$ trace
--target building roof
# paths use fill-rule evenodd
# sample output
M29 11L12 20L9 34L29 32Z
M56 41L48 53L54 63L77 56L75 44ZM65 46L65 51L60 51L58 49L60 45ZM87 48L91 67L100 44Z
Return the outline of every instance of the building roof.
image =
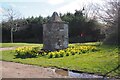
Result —
M59 16L57 12L54 12L51 18L50 17L50 22L63 22Z

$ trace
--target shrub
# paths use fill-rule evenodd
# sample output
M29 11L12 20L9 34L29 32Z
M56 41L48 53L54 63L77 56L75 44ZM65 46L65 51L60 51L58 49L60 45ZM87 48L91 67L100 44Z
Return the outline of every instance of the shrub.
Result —
M26 46L22 47L18 47L15 51L16 53L16 57L19 58L29 58L36 57L38 55L39 51L39 47L31 46Z
M71 52L72 55L75 55L75 52Z
M52 58L53 56L52 52L51 54L50 52L48 55L48 58Z
M55 55L55 58L58 58L59 56L59 54L57 52Z
M66 56L69 56L69 53L67 51Z
M65 55L62 53L60 53L60 57L63 57Z

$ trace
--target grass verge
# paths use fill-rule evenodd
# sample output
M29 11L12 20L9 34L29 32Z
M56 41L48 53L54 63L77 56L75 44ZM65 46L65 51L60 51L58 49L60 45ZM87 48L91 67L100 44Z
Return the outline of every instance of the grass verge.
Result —
M38 44L28 43L0 43L1 47L0 45L1 48L6 47L12 47L25 46L44 46L42 44Z

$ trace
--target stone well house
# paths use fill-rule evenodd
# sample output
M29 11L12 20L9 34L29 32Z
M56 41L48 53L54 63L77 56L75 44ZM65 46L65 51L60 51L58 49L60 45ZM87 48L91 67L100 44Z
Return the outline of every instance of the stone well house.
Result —
M53 51L67 48L68 46L68 26L67 22L62 21L60 17L58 16L57 12L54 12L52 16L48 22L44 24L43 25L43 48L44 50L48 50Z

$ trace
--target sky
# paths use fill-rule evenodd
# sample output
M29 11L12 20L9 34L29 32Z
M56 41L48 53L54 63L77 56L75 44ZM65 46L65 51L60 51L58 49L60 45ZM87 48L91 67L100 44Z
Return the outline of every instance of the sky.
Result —
M38 16L42 16L44 17L51 16L54 11L59 12L57 13L61 13L63 14L69 12L73 13L76 11L74 10L79 10L83 8L83 6L87 5L91 3L95 3L102 4L102 1L100 0L0 0L0 20L1 20L3 15L6 11L5 12L5 8L11 8L16 11L20 14L20 17L25 17L25 18L33 16L35 17Z

